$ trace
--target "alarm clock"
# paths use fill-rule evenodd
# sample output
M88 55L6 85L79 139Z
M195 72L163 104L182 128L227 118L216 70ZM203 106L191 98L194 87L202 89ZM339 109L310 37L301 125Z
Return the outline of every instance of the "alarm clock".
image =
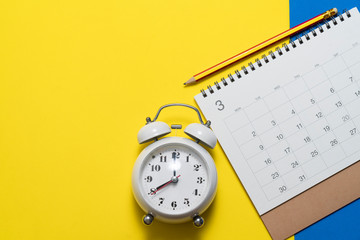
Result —
M217 172L213 159L209 153L201 144L210 148L214 148L216 144L217 140L214 134L210 128L210 121L203 123L199 110L191 105L177 103L161 106L153 120L146 118L146 125L139 130L137 137L139 144L151 141L155 141L142 150L135 163L132 174L132 188L136 201L146 214L142 220L146 225L150 225L155 219L168 223L180 223L192 220L196 227L200 227L204 225L204 220L200 215L209 207L215 196L217 185ZM171 128L165 122L156 121L163 108L178 106L190 108L196 111L199 119L201 123L191 123L183 131L193 139L178 137L163 137L171 132L171 129L182 129L182 125L171 125Z

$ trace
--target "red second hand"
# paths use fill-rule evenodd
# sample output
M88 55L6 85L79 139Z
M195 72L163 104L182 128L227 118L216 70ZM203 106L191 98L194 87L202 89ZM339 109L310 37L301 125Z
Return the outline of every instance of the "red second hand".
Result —
M172 179L171 180L166 183L166 184L159 188L155 191L150 194L153 195L158 191L168 185L173 182ZM177 178L178 178L182 175L178 175Z

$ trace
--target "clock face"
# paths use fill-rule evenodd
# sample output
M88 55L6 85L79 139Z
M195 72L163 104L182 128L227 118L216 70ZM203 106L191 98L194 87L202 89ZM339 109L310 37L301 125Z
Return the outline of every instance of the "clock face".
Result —
M156 211L168 214L181 214L192 211L194 208L198 207L207 195L208 187L210 183L208 171L208 166L205 160L192 148L182 144L172 143L160 146L146 155L140 169L140 191L145 199Z

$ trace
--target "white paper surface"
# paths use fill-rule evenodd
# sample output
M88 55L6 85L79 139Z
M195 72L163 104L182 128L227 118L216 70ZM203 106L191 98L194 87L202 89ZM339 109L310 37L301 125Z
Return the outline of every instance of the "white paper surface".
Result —
M309 32L310 41L303 37L303 43L296 42L295 49L289 44L289 52L282 48L283 55L275 52L275 60L268 56L269 64L262 60L261 68L255 63L255 72L248 68L248 75L241 69L241 79L233 74L234 82L226 79L227 85L220 81L219 88L212 86L213 93L206 89L206 98L201 93L194 97L206 118L212 122L212 127L223 149L260 215L265 213L359 160L360 156L360 18L358 10L355 8L350 10L351 18L343 13L344 21L336 17L337 25L330 21L330 30L323 24L323 32L316 28L316 36Z

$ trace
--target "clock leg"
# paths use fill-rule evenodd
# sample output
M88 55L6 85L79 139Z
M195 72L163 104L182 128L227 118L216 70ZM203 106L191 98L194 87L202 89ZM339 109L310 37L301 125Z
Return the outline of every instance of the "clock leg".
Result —
M143 223L147 225L151 225L151 223L152 223L154 219L153 214L152 216L149 212L148 214L144 216L143 221Z
M193 218L193 222L195 226L199 228L203 226L204 224L204 219L198 215L195 215Z

